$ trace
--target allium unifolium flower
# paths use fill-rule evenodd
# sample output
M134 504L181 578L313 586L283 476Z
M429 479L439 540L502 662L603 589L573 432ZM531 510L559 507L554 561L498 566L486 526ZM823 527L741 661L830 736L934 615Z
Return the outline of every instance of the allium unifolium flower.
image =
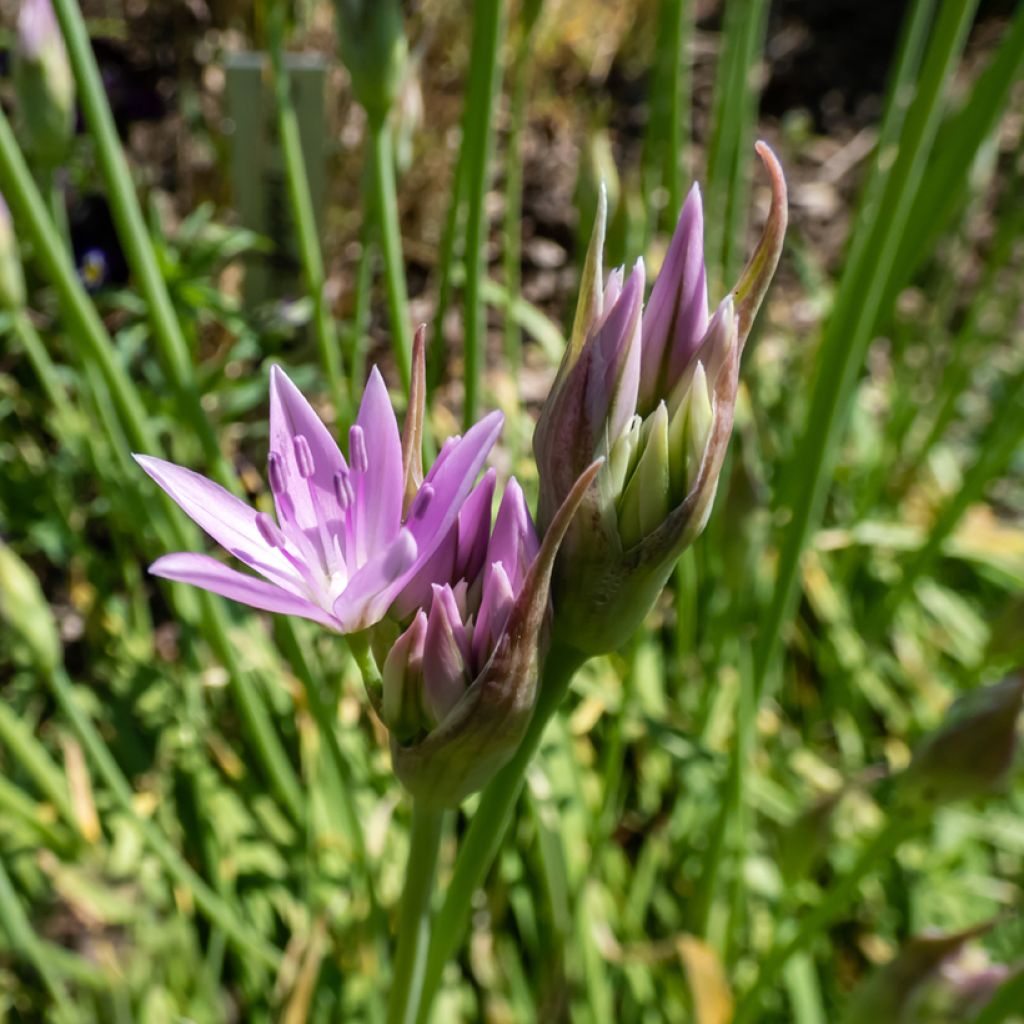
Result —
M373 122L380 123L392 107L399 93L406 70L407 43L399 0L335 0L340 56L350 75L354 94Z
M73 132L75 109L75 88L67 53L50 0L22 0L17 20L14 62L14 79L26 147L32 157L51 166L64 160Z
M680 553L703 529L709 515L731 430L742 347L778 262L787 220L785 183L780 166L768 147L759 142L757 149L769 172L773 191L772 207L761 241L734 289L709 317L703 250L703 224L700 194L695 185L685 204L663 266L644 311L644 267L639 260L627 278L620 267L603 280L602 255L606 213L602 200L584 269L579 302L570 341L533 437L540 478L539 525L543 530L586 465L599 456L606 460L567 535L556 566L553 588L559 641L591 655L618 649L635 630L660 593Z
M460 438L449 440L427 474L414 483L384 381L375 367L371 372L356 420L349 433L349 455L347 460L323 423L286 374L276 366L271 369L268 476L277 516L257 511L215 483L190 470L150 456L134 456L142 467L198 525L235 557L264 578L239 572L206 554L176 553L159 558L150 568L155 575L192 584L260 609L306 617L344 634L364 630L384 618L393 602L429 563L452 528L501 429L502 415L491 412Z
M11 311L23 308L25 301L25 286L23 270L9 210L2 195L0 195L0 309Z
M1017 675L995 685L975 690L962 697L952 705L942 726L919 745L910 764L899 780L899 793L909 803L930 807L962 799L969 799L990 795L1004 785L1013 769L1018 746L1018 722L1024 701L1024 675Z

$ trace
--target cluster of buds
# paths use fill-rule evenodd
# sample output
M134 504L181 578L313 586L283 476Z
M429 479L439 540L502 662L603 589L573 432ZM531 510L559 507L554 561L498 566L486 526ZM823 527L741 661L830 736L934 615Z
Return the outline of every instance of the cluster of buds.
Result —
M533 438L541 485L538 519L542 531L586 465L598 457L606 460L568 533L556 570L553 586L559 640L589 655L620 648L651 608L682 550L701 533L709 515L731 431L742 349L778 261L787 220L786 190L781 168L766 144L756 147L772 179L772 205L760 243L734 289L709 316L703 245L703 216L699 190L695 186L685 204L658 280L644 309L644 266L639 260L627 278L621 267L604 278L602 259L606 212L602 199L584 270L584 277L571 339Z
M35 159L48 166L55 166L64 159L73 133L75 110L75 88L66 50L50 0L23 0L17 17L14 74L14 79L21 112L24 135L28 150Z
M379 124L387 116L400 92L406 71L408 49L400 0L335 0L340 56L350 75L354 94L373 122Z

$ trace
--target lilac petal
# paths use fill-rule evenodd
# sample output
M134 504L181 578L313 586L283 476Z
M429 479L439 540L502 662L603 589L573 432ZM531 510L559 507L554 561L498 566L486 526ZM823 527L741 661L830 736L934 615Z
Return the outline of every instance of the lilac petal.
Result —
M431 600L431 584L442 583L456 584L461 580L474 581L482 566L490 533L490 514L496 475L491 468L465 501L454 524L431 556L421 563L412 577L405 585L389 611L389 615L401 622L419 608L428 606Z
M297 525L304 531L315 531L319 517L340 518L335 489L335 476L347 472L346 462L335 440L307 400L279 366L273 365L270 372L270 405L269 448L279 467L282 488L289 496ZM296 459L296 437L303 437L306 441L298 443L312 456L313 472L308 481L300 474ZM285 524L290 517L281 506L281 495L274 487L279 519ZM321 511L318 517L310 491L310 482L314 485Z
M158 458L142 455L134 455L135 460L156 483L210 536L229 552L273 581L294 591L302 586L291 565L281 552L267 543L257 524L257 511L226 491L223 487L190 470Z
M617 438L635 412L641 368L641 321L645 274L642 260L638 260L621 293L594 337L588 342L592 359L587 386L587 406L591 424L599 425L609 438Z
M496 483L496 473L493 468L488 471L466 500L459 514L457 527L458 540L455 570L457 577L456 582L460 579L471 583L480 572L485 558L491 531L491 511Z
M685 202L661 270L653 288L643 319L643 363L640 382L640 412L645 413L662 397L691 358L706 328L708 317L707 287L703 248L703 216L700 189L694 184ZM663 375L668 372L668 388L662 388Z
M463 661L468 667L470 658L470 639L466 628L463 622L463 613L459 601L450 585L436 585L432 586L432 597L431 612L437 604L446 617L452 634L460 652Z
M448 446L431 468L425 481L434 487L434 496L426 515L407 525L416 540L422 561L430 556L456 521L459 513L490 450L498 438L504 420L500 412L492 412L477 423L457 442Z
M521 580L527 567L520 568L524 557L526 539L532 531L532 525L521 487L514 477L509 479L496 516L494 527L487 550L487 564L485 569L484 590L488 585L488 578L495 563L503 564L508 578Z
M412 571L418 563L417 543L408 529L402 528L391 544L371 557L349 581L343 592L334 603L333 612L345 634L367 628L380 620L410 577Z
M473 632L472 647L475 665L482 666L487 662L503 631L515 599L513 587L502 563L497 562L490 565L479 610Z
M394 541L401 525L404 493L402 447L397 421L384 381L378 369L374 366L367 383L356 422L363 432L368 458L368 467L363 480L363 498L360 512L365 532L366 550L369 556Z
M308 600L272 584L232 569L208 555L193 553L173 553L160 558L151 565L149 571L156 576L193 585L227 598L261 610L308 618L332 629L337 629L338 624L328 613Z
M451 618L451 609L442 596L444 588L437 587L434 591L434 598L429 612L423 660L424 701L429 712L438 723L442 722L465 691L469 678L468 667L465 662L464 655L456 636L456 628L463 629L461 620Z

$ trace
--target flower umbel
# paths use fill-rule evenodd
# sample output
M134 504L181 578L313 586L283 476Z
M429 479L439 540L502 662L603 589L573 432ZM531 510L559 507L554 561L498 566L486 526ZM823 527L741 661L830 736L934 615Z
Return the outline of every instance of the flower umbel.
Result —
M206 554L176 553L159 558L150 568L155 575L192 584L260 609L305 617L343 633L359 631L380 622L397 596L434 554L451 529L501 428L502 415L492 412L461 437L449 441L423 480L407 495L402 443L384 382L377 368L372 370L355 424L350 429L347 461L319 417L284 372L275 366L271 371L268 476L277 518L247 505L211 481L187 469L150 456L135 455L141 466L198 525L234 556L264 578L238 572Z
M598 654L621 647L653 605L681 551L701 533L709 515L732 427L740 354L777 264L786 225L786 190L781 168L767 145L756 147L769 172L773 191L772 208L760 243L737 284L709 319L703 251L703 222L699 190L695 186L684 205L666 260L644 311L644 267L640 260L627 279L620 267L603 282L602 255L606 213L602 201L588 254L572 336L533 437L540 478L539 526L543 529L584 467L597 457L607 458L566 537L552 583L559 639L585 653Z
M383 689L379 710L391 733L392 756L396 774L419 802L435 807L455 806L468 794L482 788L518 747L533 710L539 669L546 649L545 625L551 569L565 530L599 466L595 463L581 476L539 543L519 483L509 480L496 516L493 531L489 531L493 480L486 477L465 505L456 528L456 574L468 566L467 575L452 575L453 583L433 584L429 604L415 613L411 624L390 649L382 669ZM482 557L459 561L478 546L481 533L487 541Z

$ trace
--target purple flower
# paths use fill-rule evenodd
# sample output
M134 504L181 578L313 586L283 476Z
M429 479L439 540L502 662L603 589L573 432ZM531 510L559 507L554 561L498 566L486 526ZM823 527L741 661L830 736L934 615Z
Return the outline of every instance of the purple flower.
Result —
M450 532L502 425L500 413L489 414L460 438L450 439L424 479L411 486L397 423L381 374L373 368L350 436L347 461L325 426L286 374L276 366L271 369L270 449L268 475L277 517L256 510L197 473L151 456L135 456L140 465L197 524L223 547L260 576L238 572L206 554L176 553L159 558L150 568L155 575L192 584L260 609L305 617L343 633L359 631L381 621L398 595L430 560Z

